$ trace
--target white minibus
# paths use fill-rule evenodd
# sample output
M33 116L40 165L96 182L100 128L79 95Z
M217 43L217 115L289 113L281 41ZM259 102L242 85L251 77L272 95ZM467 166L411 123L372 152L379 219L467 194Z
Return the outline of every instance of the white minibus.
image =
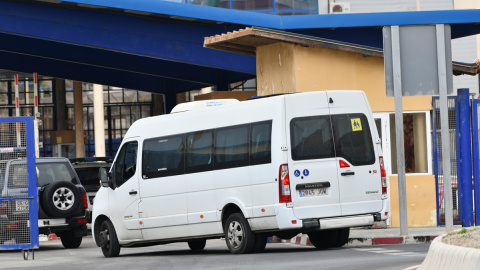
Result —
M318 248L340 247L348 242L350 227L370 226L376 221L387 219L390 205L380 143L370 107L364 92L339 90L278 95L256 98L241 102L221 102L205 103L201 106L182 106L178 113L140 119L131 126L124 138L110 170L100 169L101 187L96 196L93 212L92 228L95 241L106 257L118 257L121 247L144 246L186 241L192 251L204 250L206 240L224 237L229 250L235 254L260 252L265 248L268 237L275 235L280 238L288 239L300 233L308 234L311 243Z

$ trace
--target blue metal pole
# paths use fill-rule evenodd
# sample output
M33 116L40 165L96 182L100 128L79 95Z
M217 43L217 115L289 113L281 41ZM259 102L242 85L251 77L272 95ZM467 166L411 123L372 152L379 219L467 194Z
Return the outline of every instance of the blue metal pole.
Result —
M474 183L475 213L475 223L478 227L480 224L480 179L479 145L479 141L478 108L479 103L480 105L480 100L472 100L472 132L473 138L472 142L473 152L473 163Z
M39 239L38 218L38 212L37 189L36 159L35 152L35 141L34 118L28 116L26 122L25 120L26 128L27 157L28 183L28 193L29 197L33 197L33 199L30 203L29 213L30 217L30 249L39 247Z
M472 182L472 159L471 140L470 117L470 110L469 89L463 88L458 90L458 110L459 114L458 117L459 121L458 130L459 142L460 158L458 162L458 177L459 193L462 203L462 218L461 222L463 227L469 227L474 225L473 216L473 197L472 193L473 189Z

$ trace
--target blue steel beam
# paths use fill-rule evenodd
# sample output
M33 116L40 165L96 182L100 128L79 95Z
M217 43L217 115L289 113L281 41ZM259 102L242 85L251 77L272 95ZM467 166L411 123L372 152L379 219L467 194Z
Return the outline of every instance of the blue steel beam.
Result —
M161 77L106 68L78 63L63 61L57 59L45 58L32 55L15 53L0 51L0 66L5 69L30 73L37 72L42 75L62 78L66 78L74 80L133 89L165 94L184 92L193 89L197 89L208 86L207 85L185 81L168 79Z
M64 44L68 44L118 52L161 60L170 61L205 67L230 70L242 73L255 74L255 59L251 57L203 48L203 37L238 29L238 27L213 24L192 23L158 18L154 19L141 18L130 14L66 8L55 6L23 2L0 1L0 33L14 33L18 35L37 39L54 41ZM182 72L188 73L189 69ZM30 44L33 48L36 44Z
M124 53L108 50L102 50L95 48L62 43L46 40L35 39L28 37L0 33L0 50L7 52L32 55L44 58L56 59L63 62L80 63L86 65L96 66L108 69L120 70L126 72L138 73L147 75L158 76L171 79L183 80L208 85L214 85L218 84L218 73L224 71L220 69L205 67L183 63ZM231 82L245 80L243 79L254 77L254 74L248 74L237 72L227 72L226 80Z

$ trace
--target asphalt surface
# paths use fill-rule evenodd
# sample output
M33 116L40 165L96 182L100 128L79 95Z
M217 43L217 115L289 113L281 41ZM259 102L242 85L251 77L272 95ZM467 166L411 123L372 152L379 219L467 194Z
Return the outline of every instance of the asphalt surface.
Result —
M200 253L194 253L190 251L186 243L180 243L140 248L122 248L120 256L116 258L104 258L102 252L94 243L91 237L86 237L79 249L64 249L59 240L40 243L40 248L34 252L34 261L30 252L28 260L24 260L20 251L0 251L0 269L47 269L51 270L80 269L85 270L100 269L104 270L111 269L119 270L128 269L260 269L352 269L358 270L367 269L403 269L421 264L428 251L429 244L409 244L345 247L337 249L323 250L317 250L313 247L296 245L288 243L268 243L264 253L241 255L230 254L223 240L209 240L204 251Z

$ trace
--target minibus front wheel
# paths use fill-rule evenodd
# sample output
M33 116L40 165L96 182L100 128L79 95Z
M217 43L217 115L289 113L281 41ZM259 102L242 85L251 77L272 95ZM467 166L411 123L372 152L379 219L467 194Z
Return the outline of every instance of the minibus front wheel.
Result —
M109 219L102 221L100 228L99 236L99 240L100 246L105 257L116 257L119 255L121 246L120 245L113 225Z

